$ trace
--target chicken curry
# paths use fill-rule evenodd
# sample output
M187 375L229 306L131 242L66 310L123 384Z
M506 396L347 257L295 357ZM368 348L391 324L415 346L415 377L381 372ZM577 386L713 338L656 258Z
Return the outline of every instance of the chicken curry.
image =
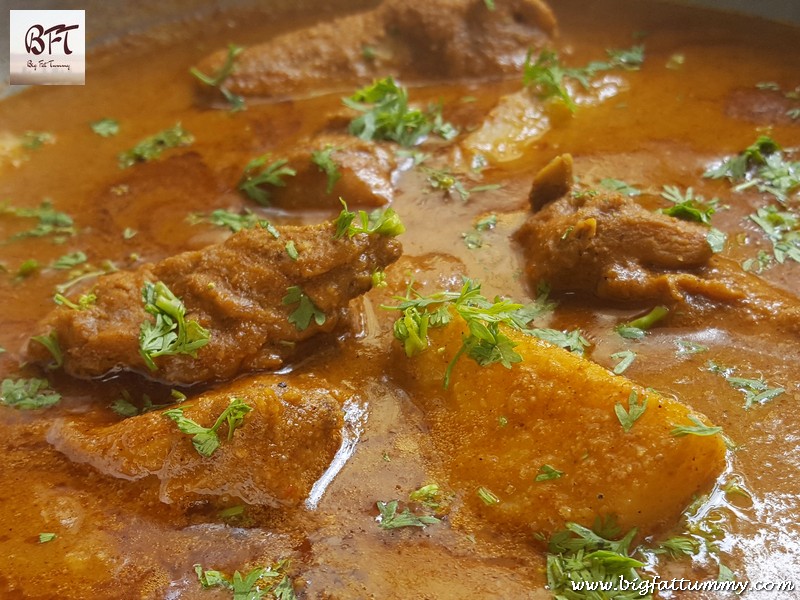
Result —
M381 3L303 3L224 10L97 47L87 56L86 85L27 89L0 102L0 287L5 311L0 336L0 595L4 598L557 598L718 597L746 586L789 597L800 565L797 409L800 321L800 34L791 26L653 2L544 0L385 0Z

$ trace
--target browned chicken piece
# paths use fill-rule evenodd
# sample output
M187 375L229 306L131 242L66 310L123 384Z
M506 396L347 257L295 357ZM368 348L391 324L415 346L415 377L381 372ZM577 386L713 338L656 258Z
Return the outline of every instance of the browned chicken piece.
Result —
M597 297L617 302L679 304L688 308L688 298L697 296L740 310L740 315L770 321L791 331L800 332L800 303L796 297L743 270L736 262L714 254L707 240L708 228L643 208L633 200L616 193L598 192L568 193L572 177L571 160L568 155L554 160L537 174L529 197L534 212L514 235L524 251L527 277L535 285L544 280L554 291L587 293ZM703 303L693 305L693 312L703 311Z
M40 324L41 332L55 334L63 354L63 369L75 377L100 377L121 368L137 371L169 384L187 384L231 378L242 372L277 368L296 351L297 344L321 332L332 332L340 322L349 301L372 287L372 274L395 261L401 253L400 243L388 235L359 233L335 240L336 224L329 222L312 226L289 226L281 228L277 238L267 229L258 228L240 231L221 244L176 255L154 264L147 264L132 272L121 272L101 277L91 291L97 299L80 310L62 305L52 311ZM146 282L162 282L185 304L186 320L194 320L209 332L209 343L196 351L196 357L189 354L171 354L154 358L158 370L150 370L140 351L140 333L143 322L153 322L154 317L144 311L143 290ZM45 362L52 358L42 345L32 342L28 350L31 360ZM291 240L297 252L296 260L290 256L286 246Z
M75 462L90 464L102 474L135 481L154 475L160 482L160 500L184 506L204 497L230 496L253 505L297 505L306 499L313 485L328 468L341 443L343 421L341 403L346 400L347 392L312 377L283 378L276 375L260 375L239 380L218 390L207 392L180 405L184 416L209 429L235 397L252 408L229 437L228 425L223 423L217 431L219 445L210 456L203 456L194 447L191 434L182 433L175 422L161 411L131 417L117 423L98 427L67 419L57 421L49 431L48 440L61 452Z
M518 73L529 48L541 48L556 31L556 21L549 7L541 0L503 0L490 9L484 0L432 0L425 2L408 2L404 0L387 0L373 10L340 18L281 35L265 43L247 48L237 57L233 74L224 83L232 93L245 96L284 97L346 89L368 83L371 79L393 75L405 80L425 81L434 78L486 78ZM225 62L228 51L222 50L205 59L199 66L204 73L217 72Z
M270 204L290 210L303 209L333 209L338 211L341 207L339 197L345 198L351 207L378 207L391 202L394 196L393 174L398 167L395 153L384 144L364 141L354 136L331 134L324 134L314 138L313 143L299 145L293 148L285 155L291 168L297 173L291 180L291 185L271 189ZM334 181L311 159L313 151L321 151L328 155L338 174Z

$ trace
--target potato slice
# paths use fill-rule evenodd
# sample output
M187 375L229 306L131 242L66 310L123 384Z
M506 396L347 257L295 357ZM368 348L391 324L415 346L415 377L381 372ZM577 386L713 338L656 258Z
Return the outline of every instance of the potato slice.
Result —
M721 435L672 435L675 426L692 426L690 415L703 419L683 403L644 388L588 360L533 337L503 327L503 333L518 345L513 349L524 359L509 370L497 363L482 367L462 355L451 373L449 387L443 389L443 377L451 359L458 352L467 328L458 316L449 326L428 330L431 347L407 361L411 397L427 412L452 488L464 496L465 504L483 520L547 535L563 528L570 520L590 527L597 517L615 516L623 531L636 526L642 534L650 534L675 521L694 497L708 488L724 467L726 448ZM614 409L618 404L627 410L633 392L640 403L647 398L646 410L626 432ZM477 495L480 487L493 493L500 502L487 504ZM564 474L550 480L539 476L553 473L548 466Z

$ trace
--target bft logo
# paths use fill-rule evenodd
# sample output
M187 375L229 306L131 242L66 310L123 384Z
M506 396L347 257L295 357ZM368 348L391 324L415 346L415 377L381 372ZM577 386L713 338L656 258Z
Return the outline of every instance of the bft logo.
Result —
M28 85L42 84L59 85L83 85L85 81L85 10L10 10L10 83Z
M45 31L43 26L39 24L35 24L28 29L25 38L25 43L26 51L35 55L41 55L47 47L48 56L53 54L53 45L59 43L62 45L64 55L70 55L73 53L68 44L68 35L71 30L75 30L80 28L79 24L67 25L62 23L51 27ZM47 36L47 44L45 47L45 41L43 36Z

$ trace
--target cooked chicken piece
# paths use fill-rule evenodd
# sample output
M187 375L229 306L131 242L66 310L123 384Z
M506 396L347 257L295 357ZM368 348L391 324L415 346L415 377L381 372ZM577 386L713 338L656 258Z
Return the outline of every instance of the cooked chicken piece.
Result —
M694 426L689 416L704 420L685 405L613 374L595 363L533 337L502 327L502 333L510 338L522 360L508 369L498 363L482 366L462 355L451 372L448 389L442 387L449 361L458 353L468 329L458 316L448 326L428 329L430 347L413 358L397 357L407 365L408 389L413 401L426 412L450 487L460 495L472 514L505 527L549 536L570 521L592 527L595 518L615 515L624 531L635 526L646 536L674 523L696 495L707 490L725 466L725 445L720 436L674 435L677 426ZM626 432L616 412L618 406L632 413L646 400L646 408ZM483 487L500 501L486 504L477 493Z
M425 2L408 2L404 0L387 0L373 10L340 18L281 35L265 43L247 48L237 57L233 74L224 83L234 94L275 98L348 89L369 83L371 79L393 75L405 81L423 81L439 77L456 78L486 78L518 73L529 48L541 48L555 32L556 21L548 6L541 0L504 0L491 9L484 0L436 0ZM207 73L217 72L226 60L227 51L221 50L204 60L198 68Z
M535 285L544 280L556 291L588 293L604 299L623 302L679 304L686 310L691 297L698 296L735 309L754 320L765 320L785 329L800 333L800 302L796 296L774 287L757 276L742 270L736 262L714 254L707 240L708 228L643 208L630 198L614 193L599 192L556 195L569 189L571 182L571 158L558 157L538 173L531 190L530 201L534 211L515 235L524 252L527 277ZM685 318L691 312L699 314L704 308L702 303L682 312Z
M238 232L223 243L176 255L155 264L146 264L135 271L115 273L100 278L92 289L97 300L81 309L59 306L39 324L43 333L54 333L62 350L64 371L76 377L99 377L121 368L139 371L166 383L187 384L229 378L246 371L277 368L296 351L296 344L320 332L333 332L350 300L368 290L372 284L372 274L397 260L402 249L398 241L386 235L360 233L335 240L336 224L329 222L318 225L282 227L277 238L268 229L258 228ZM140 333L144 322L153 323L154 317L144 310L143 287L148 283L163 282L185 306L187 323L194 320L207 330L210 338L195 354L169 354L153 358L158 370L150 370L140 351ZM29 352L32 361L48 361L52 358L42 344L30 343ZM290 256L286 246L291 240L297 252L296 260Z
M219 445L210 456L203 456L194 447L191 434L182 433L175 422L161 411L134 416L114 424L99 427L87 426L78 419L58 420L50 430L47 440L73 461L89 464L105 475L133 480L154 476L160 481L160 497L163 502L184 505L208 496L231 496L253 505L297 505L305 499L317 479L325 472L341 443L343 421L341 405L347 398L348 392L311 377L286 378L275 375L261 375L240 380L181 404L184 416L209 429L235 397L252 408L230 436L227 423L217 430Z
M393 174L397 168L397 160L394 152L381 143L367 142L354 136L330 134L324 134L314 138L313 143L298 145L287 154L288 165L297 172L291 179L291 184L284 187L273 187L270 191L270 204L287 209L332 209L337 211L341 208L339 197L345 198L351 207L377 207L390 203L394 196ZM331 179L311 158L314 151L327 152L339 176L331 183Z

